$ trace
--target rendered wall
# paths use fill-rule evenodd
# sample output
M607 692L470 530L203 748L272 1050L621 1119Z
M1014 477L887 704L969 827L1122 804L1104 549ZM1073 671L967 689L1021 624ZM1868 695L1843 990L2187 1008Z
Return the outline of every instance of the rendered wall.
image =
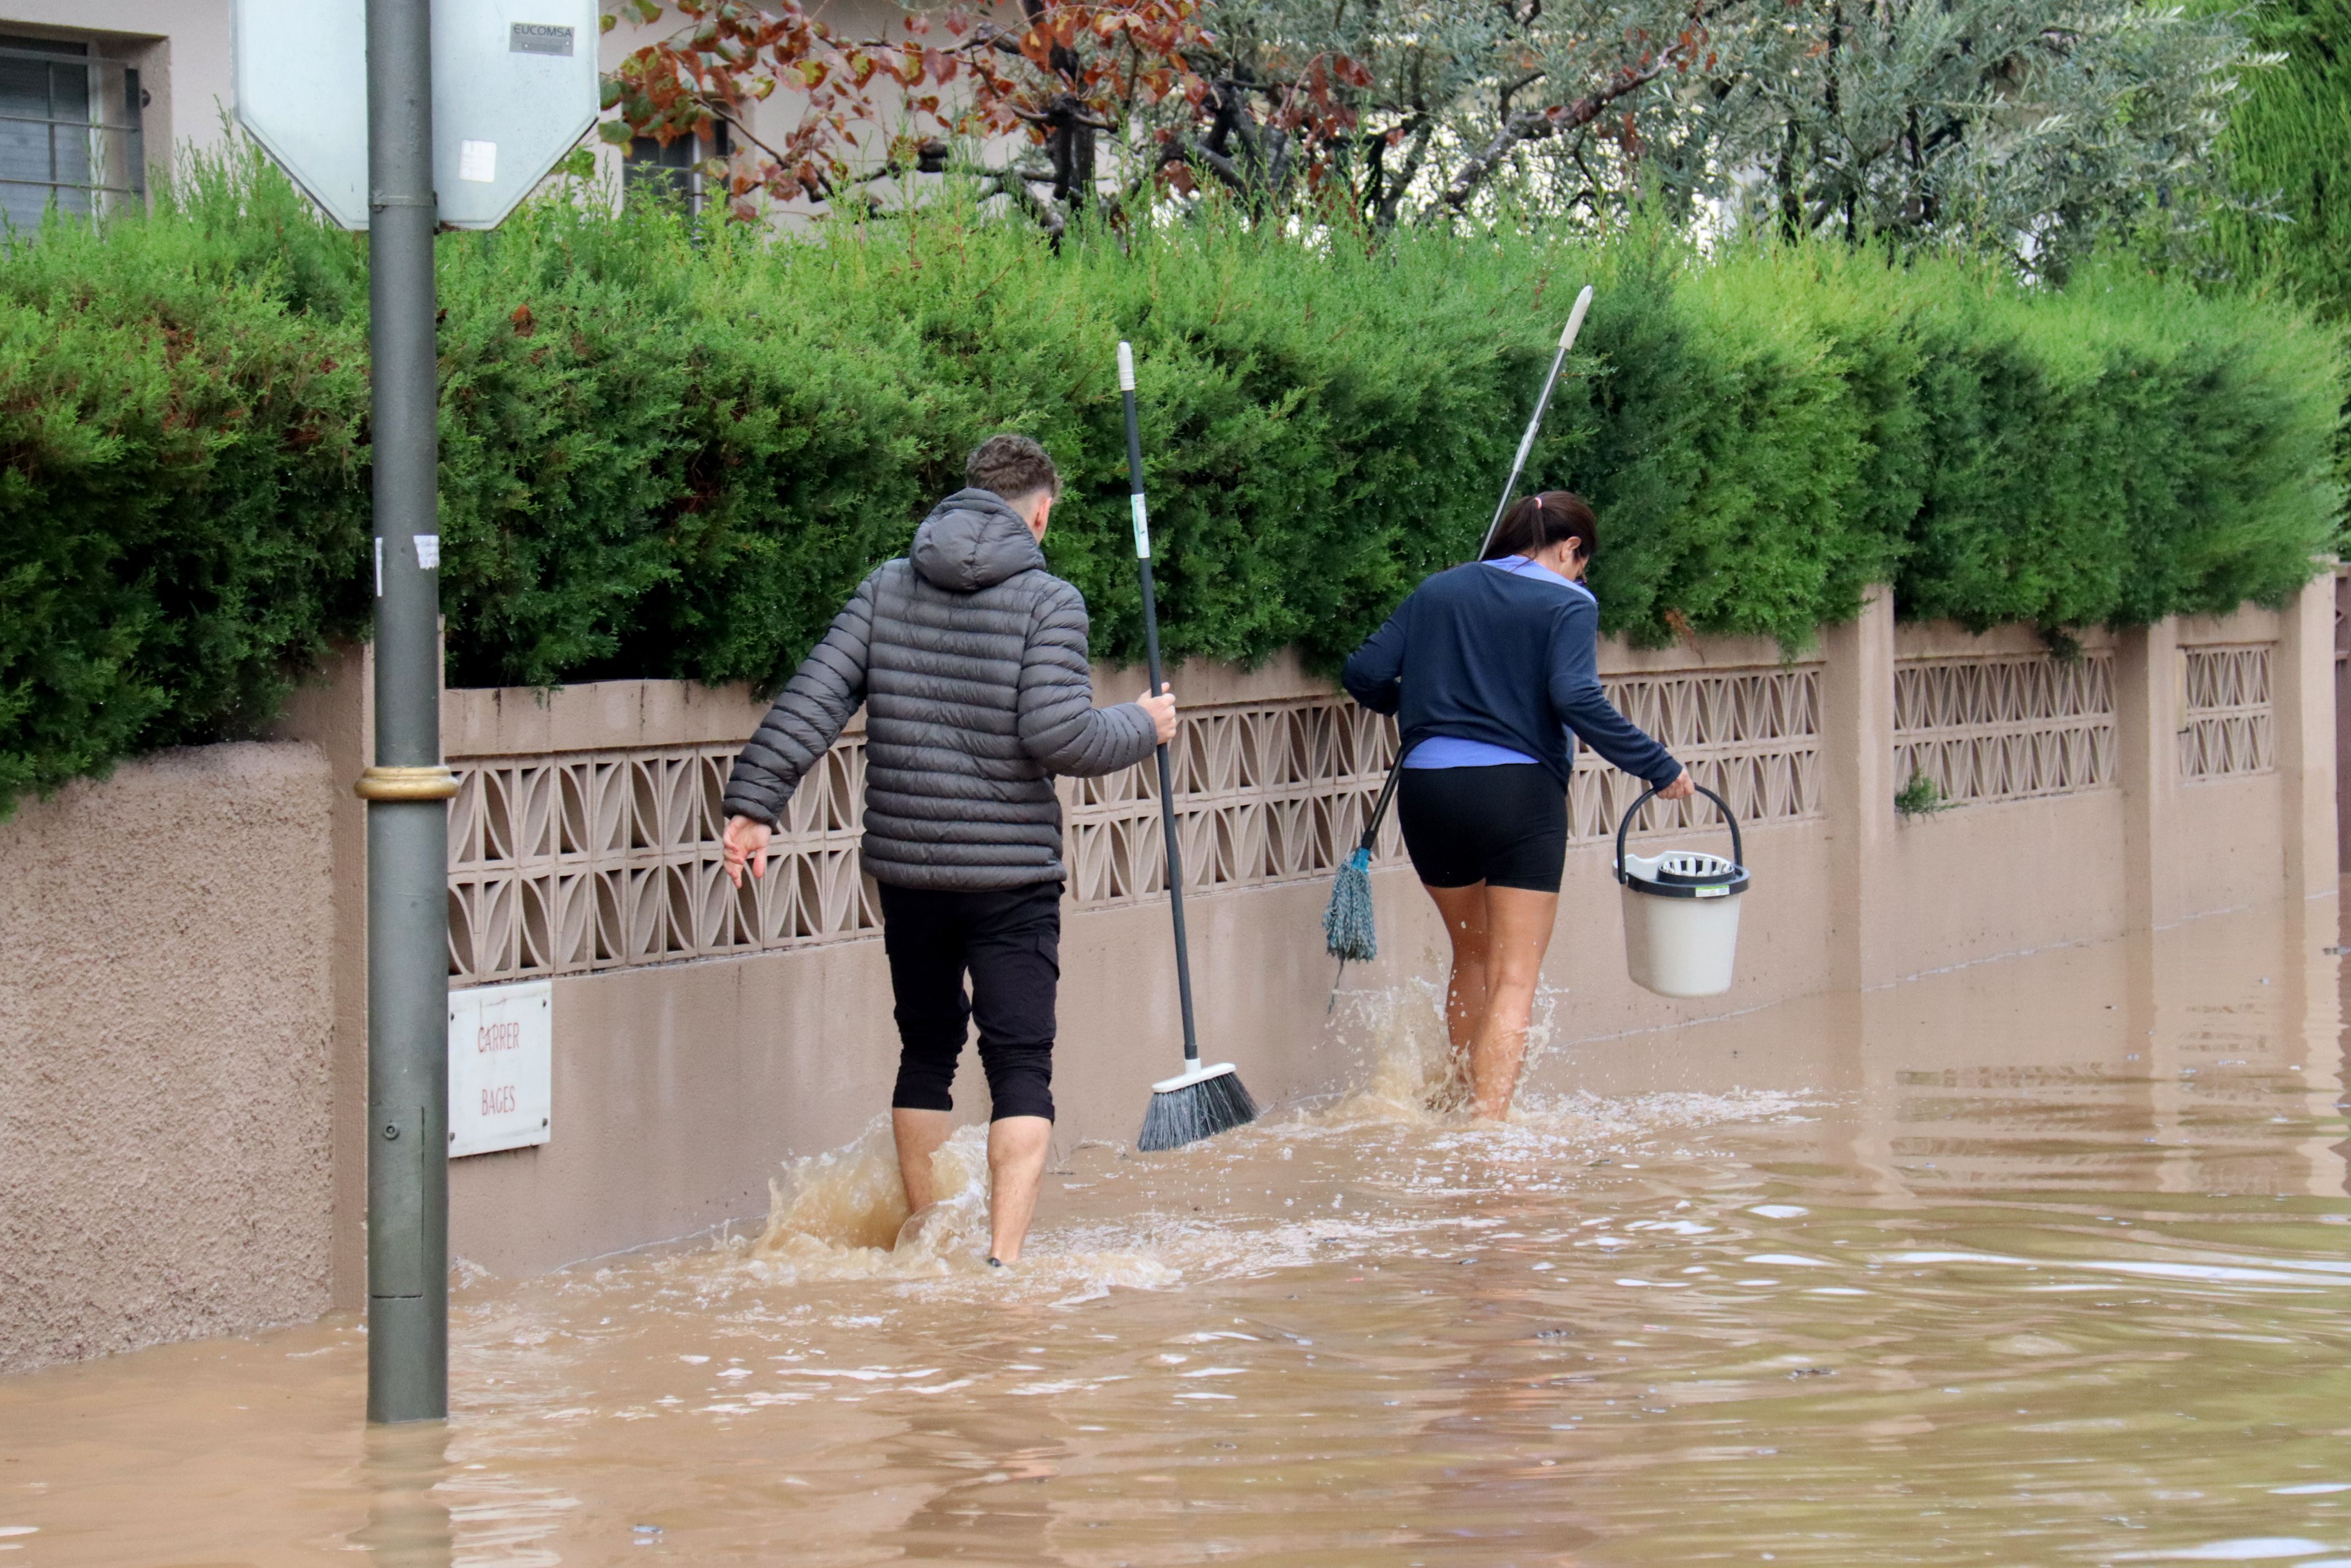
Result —
M316 747L278 743L173 751L124 766L106 783L75 782L48 801L26 801L0 830L0 1371L313 1317L329 1305L329 1252L334 1216L328 1131L330 995L329 802L336 782Z

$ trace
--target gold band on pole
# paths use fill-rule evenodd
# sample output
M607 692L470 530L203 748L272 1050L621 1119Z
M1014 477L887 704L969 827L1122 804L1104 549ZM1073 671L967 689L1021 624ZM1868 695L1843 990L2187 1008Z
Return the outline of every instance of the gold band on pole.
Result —
M444 765L413 767L369 767L353 787L355 795L368 801L422 801L447 800L458 793L458 779Z

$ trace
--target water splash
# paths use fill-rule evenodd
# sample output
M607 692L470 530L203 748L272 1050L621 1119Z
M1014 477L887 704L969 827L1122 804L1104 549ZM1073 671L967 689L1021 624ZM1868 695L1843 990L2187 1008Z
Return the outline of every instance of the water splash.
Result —
M1054 1235L1049 1227L1033 1235L1024 1261L1008 1271L988 1269L987 1129L975 1125L958 1128L933 1156L935 1203L918 1214L908 1214L888 1116L878 1117L848 1146L793 1161L770 1184L770 1215L760 1237L721 1245L731 1268L737 1259L763 1284L897 1280L935 1297L941 1291L1070 1304L1097 1298L1114 1288L1158 1288L1181 1280L1183 1269L1164 1260L1146 1234L1126 1228L1098 1235Z
M789 1278L854 1278L932 1276L985 1267L987 1182L986 1130L977 1126L959 1127L932 1157L935 1203L917 1217L909 1214L888 1115L876 1117L852 1145L793 1161L770 1184L770 1209L765 1229L747 1249L752 1260Z
M1346 1123L1382 1119L1415 1124L1456 1124L1469 1120L1469 1091L1465 1066L1450 1046L1445 1017L1446 981L1442 977L1411 977L1395 987L1343 993L1343 1009L1334 1011L1334 1029L1357 1037L1369 1059L1363 1086L1343 1096L1329 1113ZM1521 1082L1531 1077L1560 1039L1561 1001L1569 994L1566 988L1539 988L1527 1032ZM1511 1120L1520 1120L1527 1097L1522 1092Z

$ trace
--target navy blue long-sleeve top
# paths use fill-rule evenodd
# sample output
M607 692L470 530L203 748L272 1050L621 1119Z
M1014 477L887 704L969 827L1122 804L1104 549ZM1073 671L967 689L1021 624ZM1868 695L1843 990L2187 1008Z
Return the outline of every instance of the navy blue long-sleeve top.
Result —
M1468 563L1426 578L1344 665L1343 685L1358 702L1375 712L1397 716L1405 747L1438 735L1499 747L1532 757L1566 788L1572 774L1577 737L1614 766L1658 786L1673 781L1681 767L1664 747L1617 712L1604 692L1597 672L1597 602L1588 590L1547 573L1499 571L1491 563Z

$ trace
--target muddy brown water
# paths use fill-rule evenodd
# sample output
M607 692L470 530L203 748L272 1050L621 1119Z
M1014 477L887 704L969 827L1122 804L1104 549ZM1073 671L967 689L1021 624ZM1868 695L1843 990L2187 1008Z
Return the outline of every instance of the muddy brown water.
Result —
M1576 1040L1572 995L1546 997L1547 1042L1517 1123L1480 1129L1419 1110L1436 1020L1427 987L1351 997L1331 1049L1353 1052L1356 1091L1183 1154L1144 1159L1102 1145L1060 1150L1029 1262L1007 1278L977 1267L977 1198L958 1197L918 1243L888 1254L895 1184L879 1135L788 1172L768 1228L527 1281L471 1280L454 1298L453 1416L446 1427L362 1428L363 1331L351 1318L0 1379L0 1564L215 1565L373 1558L398 1563L785 1563L1447 1564L2351 1563L2351 1205L2345 1197L2341 1019L2332 903L2210 916L2148 937L2055 949L1663 1032ZM973 1168L967 1135L945 1155L951 1187Z

